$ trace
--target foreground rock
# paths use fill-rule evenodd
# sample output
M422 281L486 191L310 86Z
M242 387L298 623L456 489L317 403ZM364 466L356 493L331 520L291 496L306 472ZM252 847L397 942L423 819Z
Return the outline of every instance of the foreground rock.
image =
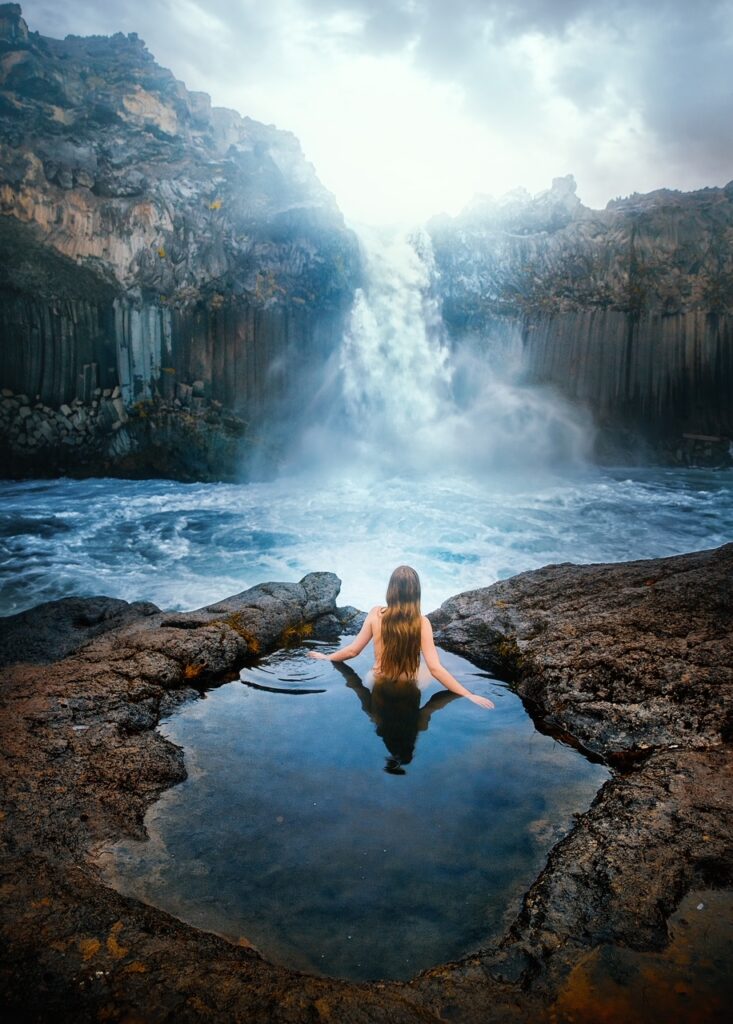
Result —
M48 602L31 609L3 619L0 634L0 667L17 663L44 664L63 659L95 637L133 622L144 616L155 615L161 610L149 602L129 603L123 600L105 597L93 598L70 597Z
M666 558L611 565L580 566L567 563L519 575L485 589L466 592L446 602L431 617L439 643L513 680L519 695L534 703L544 723L573 736L585 747L614 762L653 747L679 745L704 749L733 740L733 543L717 549Z
M542 728L567 728L573 740L624 766L555 849L501 941L457 963L436 967L410 982L361 985L302 975L267 963L254 951L203 932L102 886L91 864L89 852L124 835L143 836L143 815L162 790L185 777L182 753L154 729L162 716L201 685L229 678L250 658L308 635L325 637L351 631L359 620L353 609L336 609L339 581L329 573L311 574L297 584L266 584L196 612L167 614L151 606L96 599L74 605L58 602L4 621L6 661L17 657L35 613L39 639L50 622L55 650L67 656L47 666L17 663L6 669L2 692L3 891L1 992L14 1019L33 1021L195 1021L302 1022L551 1021L621 1021L583 989L585 1016L577 1010L582 967L590 954L604 949L647 950L666 946L668 917L690 889L733 884L733 760L725 721L730 707L730 576L733 544L716 551L623 565L550 567L454 598L433 615L438 641L479 663L511 674ZM670 684L689 673L682 704ZM687 1012L683 1003L676 1020L701 1020Z

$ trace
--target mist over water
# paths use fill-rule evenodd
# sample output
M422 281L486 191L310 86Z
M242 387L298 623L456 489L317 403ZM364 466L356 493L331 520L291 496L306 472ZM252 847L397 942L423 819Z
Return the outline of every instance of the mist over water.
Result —
M327 364L321 385L307 411L307 425L287 469L328 472L347 462L371 473L439 476L454 472L519 474L527 470L577 470L585 465L594 435L590 418L549 389L525 384L522 344L518 331L499 327L491 337L463 344L450 343L445 333L438 295L438 276L429 235L423 230L408 232L359 227L365 277L364 286L357 291L349 328L339 349Z
M35 481L4 485L4 500L0 510L0 614L8 614L61 596L105 594L131 600L149 599L166 609L196 608L267 580L297 580L310 571L331 570L343 580L340 602L368 607L382 600L390 572L401 561L414 565L422 577L424 610L430 610L455 593L553 562L604 562L667 555L716 546L733 538L733 471L633 469L527 479L512 486L489 477L450 476L438 481L353 473L322 482L302 476L252 484L183 484L162 480L126 481L108 479Z
M599 469L585 459L593 430L584 417L552 392L525 384L520 339L509 334L455 347L445 339L437 305L435 272L428 237L362 231L367 272L348 333L309 395L302 434L291 437L291 459L276 479L238 485L92 479L6 483L0 514L0 615L63 596L104 594L131 600L148 599L167 609L194 609L267 580L297 580L310 571L333 570L343 581L340 601L364 608L383 600L386 581L397 563L414 564L423 581L423 609L430 610L455 593L551 563L616 561L661 556L717 546L733 538L733 470Z

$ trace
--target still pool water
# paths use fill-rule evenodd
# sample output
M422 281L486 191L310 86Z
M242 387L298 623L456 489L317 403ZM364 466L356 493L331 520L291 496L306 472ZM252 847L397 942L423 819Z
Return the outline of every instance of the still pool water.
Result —
M456 656L442 651L443 664L469 688L491 697L497 707L489 712L433 683L421 692L415 684L373 686L369 680L370 649L343 665L306 658L306 647L279 653L240 674L242 679L213 688L163 722L161 732L185 750L188 780L163 794L146 816L149 841L124 841L98 854L105 879L123 892L160 907L197 926L255 946L269 959L292 968L350 979L408 979L420 970L472 951L502 931L557 840L571 828L574 813L585 811L609 773L605 767L588 762L580 753L536 731L520 700L503 684Z

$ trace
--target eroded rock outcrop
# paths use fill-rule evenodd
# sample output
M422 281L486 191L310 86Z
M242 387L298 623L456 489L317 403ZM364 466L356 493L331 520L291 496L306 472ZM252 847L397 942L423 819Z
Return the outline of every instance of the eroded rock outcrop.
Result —
M229 678L248 658L309 635L323 638L353 632L361 617L354 609L336 609L339 582L331 573L310 574L298 584L265 584L195 612L174 613L102 599L54 602L2 622L6 668L2 686L2 873L0 988L5 1005L17 1020L202 1020L386 1022L583 1022L626 1020L589 988L582 972L597 952L663 950L668 941L667 920L685 894L698 888L733 886L733 759L728 725L731 705L731 544L714 551L618 565L549 567L453 598L432 616L440 643L512 677L539 724L605 756L618 770L551 855L502 940L458 962L437 966L407 983L356 984L302 975L270 964L251 949L198 930L100 884L89 851L122 835L142 836L144 812L162 790L185 777L182 753L155 729L162 715L206 685ZM727 1020L730 994L722 987L702 1016L683 990L674 1018L680 1022ZM44 634L61 659L46 665L19 662L35 617L36 635L28 657L38 660Z
M720 548L683 555L609 565L577 565L566 563L526 572L483 589L463 593L443 604L431 617L439 643L512 679L518 693L541 709L542 721L577 738L589 749L610 760L648 749L676 745L705 748L733 741L733 543Z
M686 193L665 189L610 202L604 210L590 210L578 201L572 176L555 179L552 188L533 197L521 188L497 201L479 197L456 218L435 218L429 225L440 274L444 319L456 340L481 339L489 359L493 344L509 335L522 340L530 381L552 384L563 394L590 407L602 429L601 441L647 441L673 462L696 458L715 464L726 460L733 429L730 398L733 391L733 184Z
M202 398L218 401L252 426L241 447L260 435L263 416L277 414L310 370L321 364L339 338L358 274L358 248L330 193L323 189L294 136L211 104L206 94L191 92L167 70L158 65L136 34L56 40L28 31L18 4L0 4L0 319L4 341L0 357L0 384L54 410L76 398L89 403L95 391L118 387L127 408L142 400L185 403L192 386L200 381ZM59 445L45 435L23 445L24 425L15 437L5 433L16 460L31 469Z
M428 972L422 980L437 1001L442 985L448 985L461 1003L475 999L480 987L470 982L485 975L526 988L549 1009L549 1020L626 1020L592 990L584 993L584 1012L566 1017L559 1011L576 981L575 969L593 949L662 950L668 942L667 920L683 896L693 888L733 887L733 543L716 549L673 557L616 564L547 566L450 599L430 616L438 643L511 680L540 726L622 769L603 789L575 829L552 850L545 869L524 898L522 911L500 943L459 964ZM723 1020L732 1007L733 993L723 985L714 1013L679 1001L676 1020ZM492 998L487 989L479 1006L491 1020Z

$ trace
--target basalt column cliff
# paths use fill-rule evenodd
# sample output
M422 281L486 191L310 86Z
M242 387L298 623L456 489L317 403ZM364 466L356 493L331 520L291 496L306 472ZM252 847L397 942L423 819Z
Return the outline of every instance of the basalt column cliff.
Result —
M18 4L0 4L0 379L2 386L0 430L6 451L4 474L75 472L170 475L185 479L236 476L243 454L262 444L262 420L288 414L296 388L339 341L358 275L358 248L331 195L321 186L294 136L211 104L207 94L192 92L157 64L136 34L54 40L28 31Z
M733 184L686 193L664 190L610 202L604 210L591 210L578 201L572 176L555 179L552 188L533 197L521 188L498 201L479 197L456 218L435 218L429 225L441 278L444 320L457 341L469 340L492 359L492 341L509 333L521 338L529 381L552 384L572 400L589 406L600 429L601 454L626 457L638 452L657 461L727 463L733 425Z

